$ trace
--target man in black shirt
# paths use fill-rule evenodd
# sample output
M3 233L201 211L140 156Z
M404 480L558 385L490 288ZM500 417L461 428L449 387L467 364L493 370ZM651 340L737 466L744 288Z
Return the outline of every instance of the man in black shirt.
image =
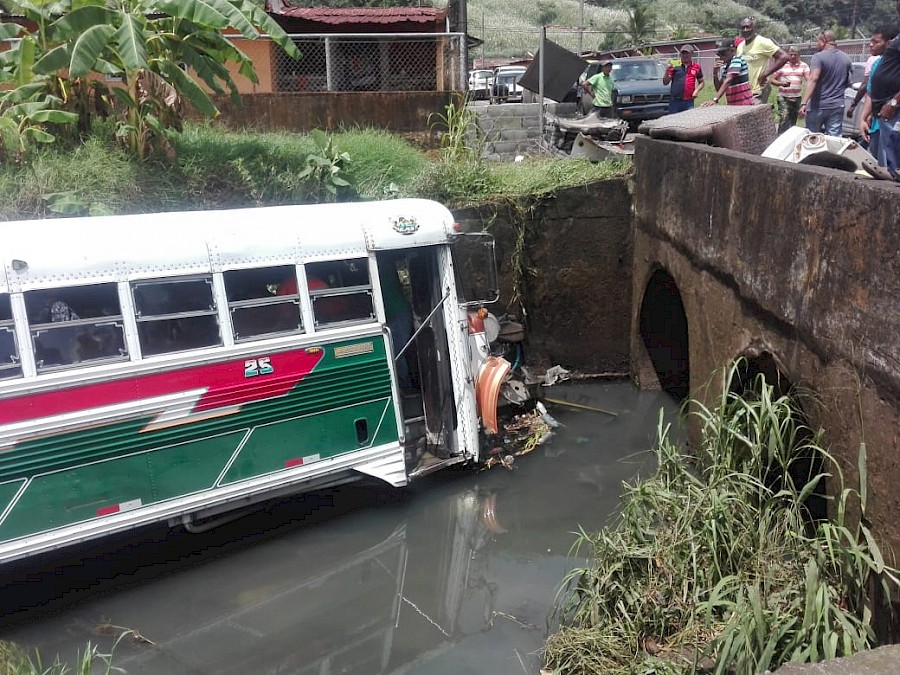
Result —
M879 164L886 167L896 180L900 180L900 116L897 111L900 106L900 35L898 35L888 45L873 75L871 84L872 114L879 118L880 133ZM896 9L900 16L900 0L896 0Z

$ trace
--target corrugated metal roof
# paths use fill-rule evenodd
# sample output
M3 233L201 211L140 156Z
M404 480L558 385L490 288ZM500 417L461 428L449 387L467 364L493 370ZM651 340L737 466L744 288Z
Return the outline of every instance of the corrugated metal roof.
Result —
M335 8L311 7L295 7L285 6L278 11L272 8L271 13L283 16L315 22L335 25L346 24L358 24L433 23L445 20L447 10L427 7L397 7Z

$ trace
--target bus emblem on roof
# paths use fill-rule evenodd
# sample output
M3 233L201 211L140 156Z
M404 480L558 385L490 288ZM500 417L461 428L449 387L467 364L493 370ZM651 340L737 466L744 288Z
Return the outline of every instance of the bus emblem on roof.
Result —
M407 235L412 234L418 230L419 226L415 217L400 216L392 220L392 226L395 231L403 235Z

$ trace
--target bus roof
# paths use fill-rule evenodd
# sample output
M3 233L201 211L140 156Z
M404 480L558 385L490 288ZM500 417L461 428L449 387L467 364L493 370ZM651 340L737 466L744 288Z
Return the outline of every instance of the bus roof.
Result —
M249 266L291 264L319 260L365 256L368 251L415 247L446 243L453 232L454 217L449 210L436 202L412 199L320 205L295 205L229 210L217 210L6 222L3 226L7 233L0 245L5 274L0 279L0 292L91 282L106 282L244 268Z

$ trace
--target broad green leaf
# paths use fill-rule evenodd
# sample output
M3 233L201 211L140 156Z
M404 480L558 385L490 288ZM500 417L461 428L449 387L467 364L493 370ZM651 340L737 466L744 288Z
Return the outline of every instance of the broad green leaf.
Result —
M78 119L78 114L60 110L46 109L37 111L29 116L30 121L37 123L47 123L64 124L75 123Z
M35 72L42 74L47 74L56 73L69 65L71 61L71 52L72 46L68 43L64 43L46 52L35 64L34 68Z
M38 127L28 127L23 133L23 137L27 137L31 140L42 143L51 143L55 141L55 137L49 133Z
M208 93L203 90L198 84L174 63L159 60L156 65L164 79L189 101L198 111L210 118L219 114Z
M18 24L12 23L2 23L0 26L0 40L9 40L18 37L22 29Z
M15 89L0 93L0 101L8 104L22 102L30 99L46 90L46 82L33 82L28 84L20 86Z
M87 205L84 199L75 191L65 191L61 192L44 194L42 198L50 212L66 215L82 215L87 209Z
M222 29L227 28L230 22L227 16L218 11L210 0L160 0L155 3L158 10L177 18L187 20L207 28Z
M69 72L72 77L83 77L92 71L98 58L114 35L115 30L112 26L104 25L98 25L87 29L75 41L72 51Z
M34 40L31 36L27 36L20 41L18 47L18 61L16 69L16 80L19 85L23 85L31 82L34 78L34 64L37 51L37 46Z
M227 82L231 80L231 74L225 66L215 60L208 58L203 54L199 53L192 48L186 48L181 53L182 60L208 87L218 94L223 94L224 92L219 82Z
M241 8L254 24L262 30L292 58L296 60L300 59L301 55L297 47L284 30L271 16L258 6L254 5L251 0L242 0Z
M254 27L246 15L234 4L228 0L204 0L215 10L228 18L230 27L235 29L241 33L241 35L249 39L257 39L260 35L259 31Z
M121 24L115 34L115 40L118 45L118 52L125 70L131 73L147 66L146 42L148 38L139 22L131 14L125 14Z
M119 24L121 12L113 10L100 6L86 6L70 12L52 24L49 29L51 37L56 40L71 40L76 38L88 29L98 26L105 26L114 27Z

